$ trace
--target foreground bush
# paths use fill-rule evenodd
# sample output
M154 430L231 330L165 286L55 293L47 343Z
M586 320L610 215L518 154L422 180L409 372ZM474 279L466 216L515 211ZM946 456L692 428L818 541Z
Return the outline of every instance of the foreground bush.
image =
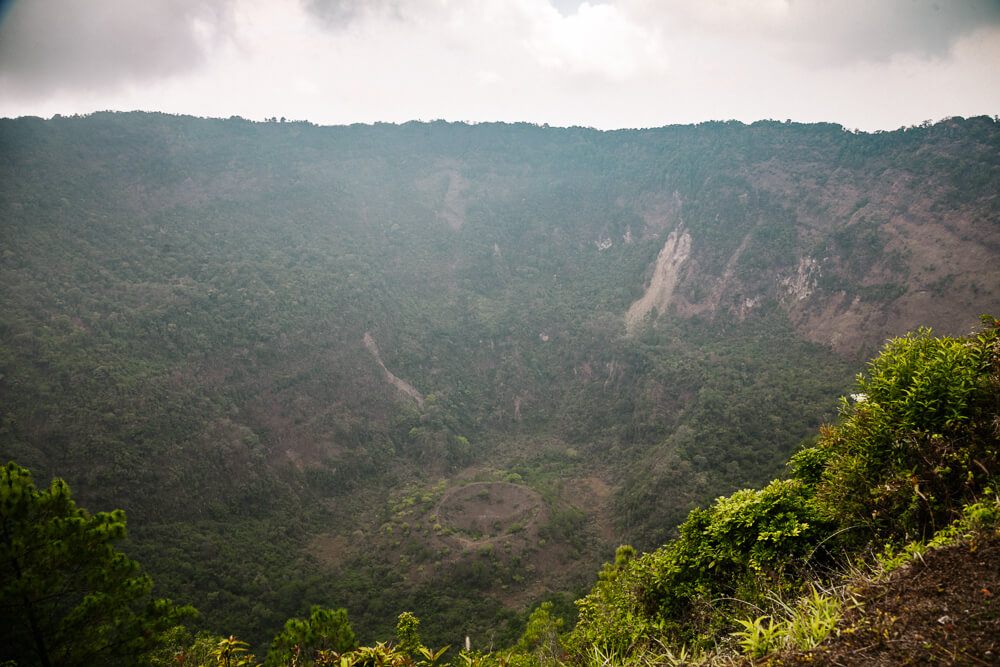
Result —
M979 499L1000 470L1000 321L984 316L984 332L961 338L933 338L927 330L888 342L881 353L858 378L854 403L843 402L840 425L823 431L815 452L826 463L817 487L817 501L831 519L838 521L845 528L863 524L862 540L877 538L911 539L926 538L960 515L963 506Z
M791 461L791 479L774 481L761 491L742 490L688 516L676 540L654 552L637 556L629 547L620 547L615 563L606 566L593 590L579 602L580 621L565 643L572 658L583 663L593 648L618 659L687 643L704 646L737 629L737 619L760 612L785 592L801 590L809 580L821 579L829 566L875 544L880 548L928 537L962 515L962 509L995 489L1000 478L1000 321L984 316L982 332L965 337L934 338L925 330L891 341L859 377L853 400L843 400L839 424L823 429L815 445L798 452ZM744 632L764 632L762 628L744 625Z
M76 506L64 481L56 478L48 488L36 489L29 471L11 462L0 470L0 660L22 665L136 665L162 643L166 632L197 612L192 608L149 597L153 582L136 563L114 548L112 543L125 538L125 515L121 510L93 515Z

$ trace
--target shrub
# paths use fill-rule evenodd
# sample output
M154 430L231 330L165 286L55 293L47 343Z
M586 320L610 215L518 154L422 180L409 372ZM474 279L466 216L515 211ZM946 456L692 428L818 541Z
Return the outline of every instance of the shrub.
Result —
M692 511L675 541L652 553L635 558L631 547L620 548L614 565L606 565L598 585L579 603L580 619L568 646L580 649L592 644L619 656L635 648L650 645L665 634L673 642L696 641L719 630L731 605L753 603L775 588L780 589L795 578L786 576L786 568L810 555L818 542L829 533L831 525L816 513L808 486L797 480L779 480L758 491L745 490L717 500L711 508Z
M963 505L976 500L1000 471L1000 322L987 316L985 332L961 338L933 338L927 330L888 342L880 355L870 363L866 373L858 376L856 402L842 401L840 425L822 431L817 447L817 457L828 462L817 487L817 498L829 518L845 525L861 523L870 529L863 537L926 538L960 514Z
M674 541L654 552L637 556L630 547L620 547L614 564L605 565L599 583L579 602L580 620L565 644L570 656L581 662L594 650L610 659L624 660L668 643L704 645L732 629L733 618L745 617L748 607L767 607L784 592L799 589L806 579L801 566L846 549L860 549L874 540L899 544L903 539L924 538L961 515L963 509L1000 485L1000 321L984 316L985 330L971 336L935 338L926 330L891 341L858 379L853 402L843 399L839 424L824 428L815 444L798 452L790 461L791 479L775 481L760 491L743 490L691 513ZM815 594L811 606L779 623L766 616L743 623L742 636L753 654L771 651L782 633L797 646L821 641L835 620L836 609Z
M357 645L354 634L348 622L346 609L332 610L313 605L308 619L288 619L284 628L273 640L265 665L275 667L288 664L295 658L297 664L307 665L316 664L317 656L324 651L346 652L355 649Z

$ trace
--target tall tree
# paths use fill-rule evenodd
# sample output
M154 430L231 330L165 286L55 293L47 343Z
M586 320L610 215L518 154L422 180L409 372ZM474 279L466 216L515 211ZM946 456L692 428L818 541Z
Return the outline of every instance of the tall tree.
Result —
M265 665L277 667L289 664L314 665L319 651L333 651L339 654L354 650L357 646L355 636L348 622L346 609L332 610L313 605L308 620L290 619L286 622L285 627L274 639Z
M144 654L155 647L164 631L196 613L191 606L176 607L170 601L149 598L153 580L141 571L139 565L114 549L111 542L125 538L125 516L122 510L92 515L75 505L66 482L56 478L48 489L36 490L29 471L12 462L0 471L0 661L12 660L21 665L96 665L136 664Z

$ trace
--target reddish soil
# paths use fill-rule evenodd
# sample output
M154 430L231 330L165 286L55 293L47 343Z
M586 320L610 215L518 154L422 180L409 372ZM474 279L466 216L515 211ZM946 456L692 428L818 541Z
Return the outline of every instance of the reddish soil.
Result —
M480 545L512 533L532 528L543 507L539 494L528 487L504 482L479 482L465 485L457 488L443 497L436 510L438 522L452 529L459 535L479 538L476 543Z
M588 515L588 522L598 536L609 544L615 543L618 537L613 521L613 516L610 506L610 502L613 489L602 479L593 476L584 478L578 478L567 480L562 497L569 504L576 507Z
M840 635L813 652L785 654L776 664L861 665L872 666L944 664L949 665L1000 665L1000 531L984 539L934 550L892 573L887 581L868 585L858 598L864 604L848 613L840 622Z

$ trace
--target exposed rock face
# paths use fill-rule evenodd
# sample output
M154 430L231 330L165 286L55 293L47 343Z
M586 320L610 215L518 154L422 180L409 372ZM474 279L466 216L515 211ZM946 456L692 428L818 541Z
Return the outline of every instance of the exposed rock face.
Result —
M801 301L809 297L815 289L820 272L816 259L806 256L800 258L794 274L779 278L779 285L787 290L787 299Z
M941 334L963 334L981 313L995 311L1000 303L1000 234L996 191L990 184L1000 168L987 147L993 134L963 134L972 127L968 121L943 124L922 137L917 131L893 133L893 140L857 159L845 160L817 144L811 154L794 149L758 163L753 159L725 167L726 177L712 172L693 194L666 183L660 191L644 193L638 207L646 223L644 235L647 240L680 223L691 239L682 245L680 231L672 233L656 261L654 276L646 293L627 310L626 323L631 333L655 307L662 318L668 306L673 317L729 315L741 319L775 306L782 308L803 337L831 347L846 357L863 358L875 352L883 340L924 325ZM970 180L958 178L954 170L964 170Z
M674 291L680 276L680 269L691 254L691 235L678 226L668 237L657 258L653 277L643 296L631 305L626 315L626 328L629 333L633 332L641 321L655 308L659 312L666 312L670 305Z
M459 230L465 221L466 213L466 204L462 194L462 190L464 186L464 182L460 174L453 172L448 172L448 185L440 215L441 219L453 230Z

